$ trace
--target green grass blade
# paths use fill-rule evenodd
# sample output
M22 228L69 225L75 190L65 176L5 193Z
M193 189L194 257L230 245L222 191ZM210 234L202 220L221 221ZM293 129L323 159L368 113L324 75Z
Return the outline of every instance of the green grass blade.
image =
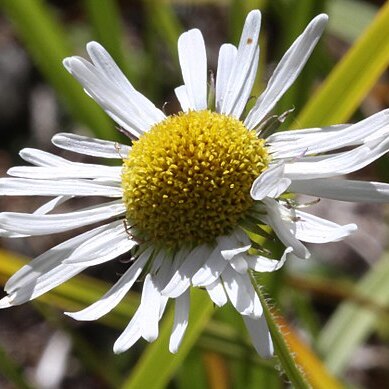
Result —
M94 38L98 40L109 52L116 62L121 66L123 61L123 55L121 45L122 32L120 15L118 6L115 0L85 0L85 7L94 32Z
M353 43L364 29L372 22L377 12L377 6L369 2L358 0L340 0L336 1L328 1L327 11L329 16L328 30L335 35L349 43Z
M0 4L14 25L38 68L56 90L58 94L65 102L71 113L79 120L89 126L96 135L108 138L115 138L116 133L110 120L97 105L84 92L82 88L64 68L61 61L66 57L74 54L64 32L55 16L51 13L44 1L38 0L1 0Z
M306 105L295 122L295 127L303 127L320 126L345 122L350 118L366 95L387 67L389 63L389 1L381 9L372 23L326 79L316 94Z
M280 35L278 39L280 43L277 47L277 57L280 59L297 37L301 34L312 19L317 15L325 11L326 2L323 0L316 1L306 0L293 0L279 4L272 4L272 6L279 15L280 23ZM312 85L316 78L317 74L323 63L321 45L319 45L312 54L308 62L297 79L284 95L277 105L277 112L282 113L294 107L299 111L304 105L309 98L309 89L306 85ZM287 118L288 124L291 118ZM293 14L293 19L289 16Z
M347 366L348 362L358 346L365 341L374 328L379 318L385 322L389 322L389 317L388 313L379 315L377 311L361 306L354 302L344 302L339 307L323 329L319 337L317 347L324 357L325 362L331 372L339 375ZM386 254L363 278L357 285L356 290L358 293L373 301L378 305L389 305L389 254Z
M144 5L147 12L148 21L153 32L154 39L156 42L155 36L159 37L158 39L164 41L168 49L171 56L177 64L178 60L177 43L179 35L183 32L183 28L172 8L172 5L167 2L161 2L157 0L143 0Z
M129 66L123 51L123 37L124 35L122 21L117 0L85 0L85 6L93 31L93 38L103 45L107 50L121 69L127 76L130 79L136 79L133 68Z
M173 376L180 365L184 362L185 358L197 340L210 318L214 310L213 305L211 301L204 291L193 289L191 295L191 304L189 324L183 341L177 354L171 354L168 349L170 335L174 314L173 308L169 310L164 319L160 329L160 333L158 339L153 343L149 345L128 378L123 384L122 389L138 389L151 388L155 389L164 388ZM151 371L158 372L158 374L150 374Z
M208 387L207 382L206 367L204 361L204 353L197 348L192 348L191 352L187 356L184 363L182 365L175 376L175 381L177 389L202 389Z

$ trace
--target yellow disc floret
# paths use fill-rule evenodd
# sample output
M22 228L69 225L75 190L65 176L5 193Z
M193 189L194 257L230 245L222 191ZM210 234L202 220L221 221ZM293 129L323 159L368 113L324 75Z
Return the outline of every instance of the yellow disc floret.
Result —
M123 198L127 211L126 218L135 229L140 238L164 245L179 247L183 245L195 245L212 241L217 237L229 233L246 214L253 202L249 191L254 180L268 166L269 158L263 139L258 139L254 131L249 131L242 122L232 117L208 111L192 111L168 117L155 125L134 144L123 164L122 180Z

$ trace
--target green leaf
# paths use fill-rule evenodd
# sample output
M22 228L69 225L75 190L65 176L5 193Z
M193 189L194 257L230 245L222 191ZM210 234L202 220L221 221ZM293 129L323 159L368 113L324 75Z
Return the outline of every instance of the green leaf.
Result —
M324 357L324 361L332 373L340 374L346 368L351 357L359 345L365 341L372 332L379 319L385 322L389 322L389 317L388 313L382 315L382 310L376 311L353 302L348 301L341 304L323 329L319 337L317 345L318 349ZM389 254L385 254L381 260L368 272L356 286L357 293L373 301L378 305L389 305Z
M61 62L64 58L75 53L70 44L59 22L47 7L45 2L40 0L1 0L0 4L13 23L38 68L56 90L59 96L63 98L72 114L79 120L88 125L96 135L114 140L117 135L110 120L91 98L86 95L82 88L64 68Z
M197 340L210 318L214 310L213 304L204 291L192 289L191 298L191 305L189 323L184 339L177 354L171 354L168 349L171 330L174 314L174 310L170 308L164 319L160 329L160 333L157 340L148 346L141 357L128 378L123 384L122 389L165 388L179 366L184 362L185 358ZM156 374L151 374L151 372L159 372Z
M381 9L372 23L325 80L315 95L306 105L295 122L294 126L305 127L320 126L344 122L348 120L358 107L363 99L374 85L380 76L386 69L389 63L389 1Z

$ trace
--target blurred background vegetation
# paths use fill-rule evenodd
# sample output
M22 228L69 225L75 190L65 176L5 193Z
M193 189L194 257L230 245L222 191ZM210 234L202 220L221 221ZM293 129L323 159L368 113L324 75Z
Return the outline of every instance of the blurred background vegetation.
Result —
M288 348L278 344L279 359L261 360L252 349L240 317L231 307L217 309L204 302L201 290L194 293L188 333L179 353L173 357L166 350L173 312L168 312L161 325L161 337L151 345L141 341L126 353L118 356L112 353L112 344L136 309L139 298L137 287L117 309L96 323L79 323L63 315L62 310L79 310L100 297L128 266L119 260L91 270L35 301L20 307L0 311L0 388L216 388L283 388L288 386L322 388L389 388L389 273L388 234L385 206L322 201L310 208L311 212L341 223L357 222L360 230L344 242L311 247L314 256L307 262L289 262L282 271L258 278L269 301L271 319L286 340ZM199 27L205 36L210 70L216 70L218 47L225 42L237 43L246 14L250 9L259 8L263 13L260 70L253 93L258 96L282 54L315 15L325 11L331 18L325 34L302 74L277 107L277 113L296 108L285 124L285 128L300 128L359 120L389 106L389 4L384 1L349 0L80 0L0 0L0 172L3 177L8 168L19 163L18 150L24 147L35 147L59 153L50 143L51 135L62 130L108 139L120 139L115 125L64 70L61 62L64 57L77 54L85 56L85 43L96 39L107 48L136 88L170 114L180 109L172 91L181 81L176 46L178 35L188 28ZM38 239L0 240L0 285L26 261L63 240L70 234L58 234ZM0 198L0 210L29 212L36 209L43 200L36 198ZM374 165L358 173L358 177L389 182L389 164L386 156ZM60 151L65 157L89 159Z

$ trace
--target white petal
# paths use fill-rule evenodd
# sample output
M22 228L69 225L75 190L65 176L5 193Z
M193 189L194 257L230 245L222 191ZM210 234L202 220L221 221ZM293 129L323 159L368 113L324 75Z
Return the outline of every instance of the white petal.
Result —
M188 325L188 321L190 301L190 295L189 289L175 300L175 313L172 333L171 334L169 344L169 351L172 353L176 353L181 343L187 327Z
M184 33L179 37L178 44L178 48L179 60L190 106L189 108L195 110L203 110L207 108L207 61L204 41L201 32L197 29L193 29Z
M156 123L164 119L165 115L160 110L156 108L154 104L144 96L136 90L124 75L107 51L97 42L90 42L87 46L87 50L89 55L97 69L98 69L116 86L117 90L128 96L131 100L137 109L137 112L143 120L147 122L150 121Z
M234 257L240 254L245 252L250 249L251 245L252 244L248 244L248 245L231 249L222 250L221 253L224 259L228 261L232 260Z
M296 238L296 228L292 220L287 220L282 218L281 214L282 210L282 206L278 204L278 202L274 200L269 198L264 198L263 202L266 206L267 215L263 219L267 224L271 226L274 231L283 244L287 247L292 247L294 253L297 257L305 259L309 258L310 254L306 247Z
M242 316L253 343L254 348L261 357L266 358L271 358L274 353L274 349L273 344L266 320L264 315L257 319L253 319L246 316Z
M219 96L222 101L220 112L226 114L231 114L236 117L240 116L247 102L255 77L259 54L258 39L261 22L261 13L257 10L253 10L248 15L245 22L233 67L229 77L228 84L224 89L224 96Z
M36 298L68 280L84 270L87 267L76 267L69 265L60 264L42 274L31 282L9 294L8 299L11 305L19 305Z
M160 250L155 254L151 271L150 271L154 278L154 281L157 286L160 293L166 286L171 279L174 273L181 264L182 262L181 257L179 260L175 260L172 254L164 250ZM155 266L156 262L160 261L160 265L159 263L156 268Z
M350 151L342 152L337 154L314 157L307 157L299 159L294 162L285 164L284 175L293 180L301 180L331 177L350 173L358 170L368 165L389 151L389 137L371 141Z
M112 287L102 298L83 310L76 312L65 312L65 314L76 320L88 321L97 320L109 312L118 305L131 288L142 272L150 257L151 250L145 250L137 259Z
M43 215L48 213L55 209L58 206L62 204L68 200L72 198L72 196L59 196L47 202L40 207L34 211L34 214Z
M247 74L240 91L236 98L235 104L233 106L231 110L230 115L237 118L240 118L245 108L249 98L256 78L259 59L259 54L260 50L258 46L255 51L253 59Z
M11 293L29 284L33 284L35 280L43 274L47 273L57 266L73 252L80 245L97 234L111 224L101 226L70 239L50 249L36 258L20 269L14 274L11 277L6 283L4 288L7 293Z
M45 168L46 169L52 168L57 169L61 168L66 169L78 167L81 169L93 168L98 169L111 167L105 165L88 163L78 162L71 161L54 154L49 153L38 149L24 148L19 153L22 159L32 164L34 168L38 167L41 169ZM9 171L12 171L12 167Z
M182 85L174 89L176 96L181 106L183 112L188 112L191 107L191 104L188 97L187 90L185 85Z
M301 193L314 196L344 201L355 202L370 202L385 203L389 202L389 184L377 182L360 181L337 179L315 179L311 180L294 180L290 187L291 192Z
M222 283L220 279L221 278L217 278L212 284L206 286L206 289L211 299L214 303L216 305L220 307L221 307L227 303L228 299Z
M158 326L160 316L160 312L161 296L155 283L152 276L149 274L147 274L144 281L141 299L140 309L141 315L139 319L141 323L141 333L143 338L149 342L151 342L157 339L159 331Z
M45 180L39 180L19 178L0 178L0 195L3 196L91 196L114 197L122 197L122 190L119 186L109 185L105 183L94 182L86 180L77 179L61 180L54 180L49 183Z
M37 166L64 166L72 164L72 162L67 160L66 159L50 153L37 149L27 148L23 148L19 153L20 157L27 162Z
M293 147L293 143L300 141L304 139L316 140L322 136L336 133L341 130L348 128L352 125L349 124L339 124L335 125L321 127L317 127L305 129L295 130L290 130L282 131L274 133L267 138L267 142L272 152L277 153L277 146L281 147L289 145Z
M108 227L89 240L78 247L63 263L84 266L92 266L106 262L116 258L121 255L129 252L138 243L129 237L121 219Z
M56 214L42 215L22 213L4 212L0 214L0 227L5 230L12 236L13 233L20 234L24 234L32 236L47 234L51 234L70 230L76 228L112 218L125 212L125 207L121 201L115 201L87 208L83 210L61 214Z
M142 113L141 108L136 106L136 98L132 100L133 95L128 94L114 84L99 70L87 61L82 58L76 57L65 58L63 62L67 70L81 83L85 90L106 112L110 116L130 135L138 137L145 133L156 122Z
M275 158L282 158L298 156L302 153L309 154L315 154L339 149L343 147L362 144L380 138L384 138L388 136L389 132L389 109L377 113L357 123L347 126L336 126L320 129L316 132L312 130L290 131L291 134L296 133L294 140L290 139L292 135L282 137L281 133L272 136L267 140L271 145L270 150ZM285 137L289 138L286 142Z
M218 246L212 252L207 260L204 264L193 276L191 281L193 286L199 287L203 287L212 284L215 280L219 278L220 275L223 271L227 265L227 261L223 257L221 254L219 246Z
M219 52L217 72L216 75L216 88L215 93L216 107L216 111L220 113L224 98L226 95L226 91L228 86L228 82L233 68L235 63L237 53L237 49L234 45L230 44L223 44L220 48Z
M222 275L223 284L230 301L238 312L243 315L250 315L253 310L253 301L252 297L248 292L246 288L246 281L242 275L234 271L231 267L227 267Z
M342 226L324 219L318 217L298 210L295 211L296 217L295 221L296 231L296 238L304 242L317 243L335 242L343 239L357 230L357 226L354 224L350 224Z
M248 238L245 234L232 233L228 236L222 236L217 238L217 245L213 250L204 263L204 265L199 268L192 278L192 285L200 287L206 286L214 282L221 274L227 265L227 260L230 260L233 256L245 251L250 247ZM247 245L242 248L241 245Z
M283 177L284 173L284 163L280 163L274 165L270 167L262 173L261 173L259 177L255 179L250 191L251 197L255 200L261 200L266 197L276 198L286 191L290 184L291 180L287 178Z
M140 312L139 307L138 309L128 325L119 337L114 344L113 348L115 355L126 351L136 343L140 339L141 335L140 316Z
M248 115L244 123L248 129L254 129L270 111L297 78L312 52L318 41L323 31L328 19L327 15L321 14L312 20L305 30L296 40L284 55L271 77L265 90L258 99L255 105Z
M10 168L7 173L12 176L25 178L50 180L57 179L78 179L89 178L93 179L98 178L108 178L112 180L120 181L122 171L122 167L97 165L86 166L79 166L56 167L19 166Z
M115 142L92 138L75 134L57 133L52 139L53 144L63 149L86 155L105 158L122 159L128 156L131 147L126 145Z
M0 309L3 309L12 307L13 305L10 299L10 295L9 297L8 295L0 299Z
M257 272L271 272L279 270L283 266L289 255L293 250L291 247L287 247L284 252L280 260L276 260L261 256L257 256L247 255L245 258L247 262L249 267L253 270Z
M247 272L248 268L248 264L245 258L245 256L241 255L237 255L229 262L230 266L237 272L242 274Z
M172 278L165 288L160 292L164 295L172 298L176 298L186 291L185 290L189 288L191 279L195 273L202 265L208 258L210 254L212 249L206 245L202 245L197 247L191 251L178 269L173 275Z

